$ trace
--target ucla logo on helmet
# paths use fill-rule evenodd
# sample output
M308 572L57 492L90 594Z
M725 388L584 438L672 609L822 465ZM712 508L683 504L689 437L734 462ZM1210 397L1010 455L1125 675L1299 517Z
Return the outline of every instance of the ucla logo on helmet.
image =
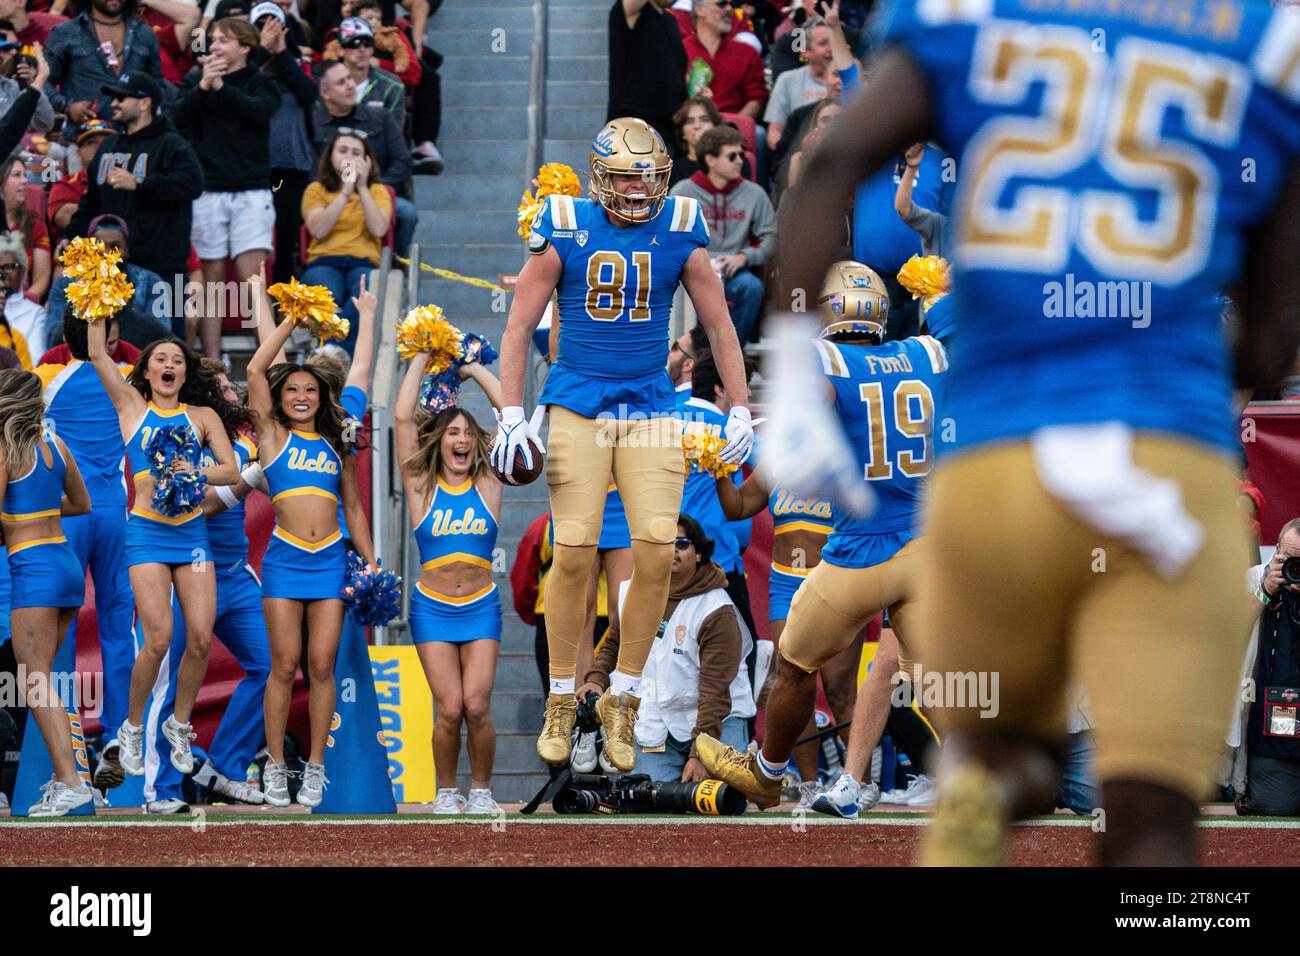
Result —
M598 133L593 142L592 150L599 155L604 156L610 156L614 150L614 146L615 128L607 126Z

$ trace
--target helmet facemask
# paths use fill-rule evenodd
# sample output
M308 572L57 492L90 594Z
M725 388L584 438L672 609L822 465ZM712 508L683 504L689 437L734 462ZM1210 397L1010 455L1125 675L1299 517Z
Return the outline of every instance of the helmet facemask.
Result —
M595 137L590 153L591 189L593 196L614 220L629 225L651 221L660 213L667 199L672 162L662 138L649 124L633 117L611 120ZM613 176L635 176L640 181L632 187L616 188Z

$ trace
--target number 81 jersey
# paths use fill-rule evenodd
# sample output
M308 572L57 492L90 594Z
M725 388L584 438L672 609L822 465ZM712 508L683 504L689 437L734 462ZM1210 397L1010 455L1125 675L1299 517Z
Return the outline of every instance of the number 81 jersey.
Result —
M563 273L557 288L560 323L559 360L548 377L546 391L554 400L561 392L559 384L572 385L572 375L605 382L643 379L666 373L670 313L673 299L688 257L698 248L707 248L710 236L697 200L670 196L659 214L648 222L620 228L611 224L602 206L592 200L552 195L533 221L529 249L536 255L553 246L563 263ZM672 410L670 385L668 408L653 410L662 414ZM580 408L572 409L582 414L595 414Z
M1249 229L1268 218L1300 145L1300 13L1256 0L898 0L888 35L921 68L931 92L935 139L957 159L953 249L959 366L946 410L958 423L957 448L1025 438L1043 426L1121 422L1136 430L1170 433L1229 451L1235 447L1230 401L1231 369L1217 297L1239 279Z

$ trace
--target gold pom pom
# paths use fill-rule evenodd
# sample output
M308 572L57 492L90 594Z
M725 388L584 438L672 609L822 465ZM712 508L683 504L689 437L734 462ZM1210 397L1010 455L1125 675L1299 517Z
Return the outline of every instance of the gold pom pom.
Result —
M736 471L739 466L733 463L725 463L719 460L718 455L727 444L726 439L713 433L707 426L699 423L688 425L683 434L682 439L685 473L690 474L692 465L715 478L727 476Z
M573 197L579 197L582 191L578 176L570 166L560 163L548 163L540 167L537 174L538 194L539 199L552 195L565 195Z
M119 312L133 297L134 288L120 268L121 254L119 250L109 248L99 239L77 238L72 241L60 257L65 273L72 279L66 290L68 302L76 315L86 321L101 321Z
M923 257L914 254L901 268L897 277L901 285L913 294L913 298L923 299L925 308L950 291L949 264L945 258L938 256Z
M580 182L577 175L570 166L560 163L548 163L539 167L535 181L537 188L536 195L526 190L521 198L517 213L517 231L520 238L526 241L531 233L532 223L537 214L545 204L546 197L553 195L566 195L578 198L582 192Z
M400 357L408 359L422 353L427 353L431 356L426 368L427 373L436 375L447 369L452 362L464 356L463 333L444 318L443 310L437 304L413 308L398 326L396 332L396 347Z
M274 301L288 321L307 329L323 341L330 339L346 339L350 331L350 322L338 315L338 308L328 288L320 285L305 285L292 276L288 283L277 283L267 288L267 293Z

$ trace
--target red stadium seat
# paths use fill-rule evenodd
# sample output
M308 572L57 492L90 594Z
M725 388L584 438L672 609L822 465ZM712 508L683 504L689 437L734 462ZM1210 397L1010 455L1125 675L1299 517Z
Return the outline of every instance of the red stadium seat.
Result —
M742 135L742 145L746 153L752 153L756 151L756 121L751 117L737 113L722 113L723 119L736 127Z
M25 204L29 214L49 226L47 215L48 192L35 184L29 182L25 195Z

